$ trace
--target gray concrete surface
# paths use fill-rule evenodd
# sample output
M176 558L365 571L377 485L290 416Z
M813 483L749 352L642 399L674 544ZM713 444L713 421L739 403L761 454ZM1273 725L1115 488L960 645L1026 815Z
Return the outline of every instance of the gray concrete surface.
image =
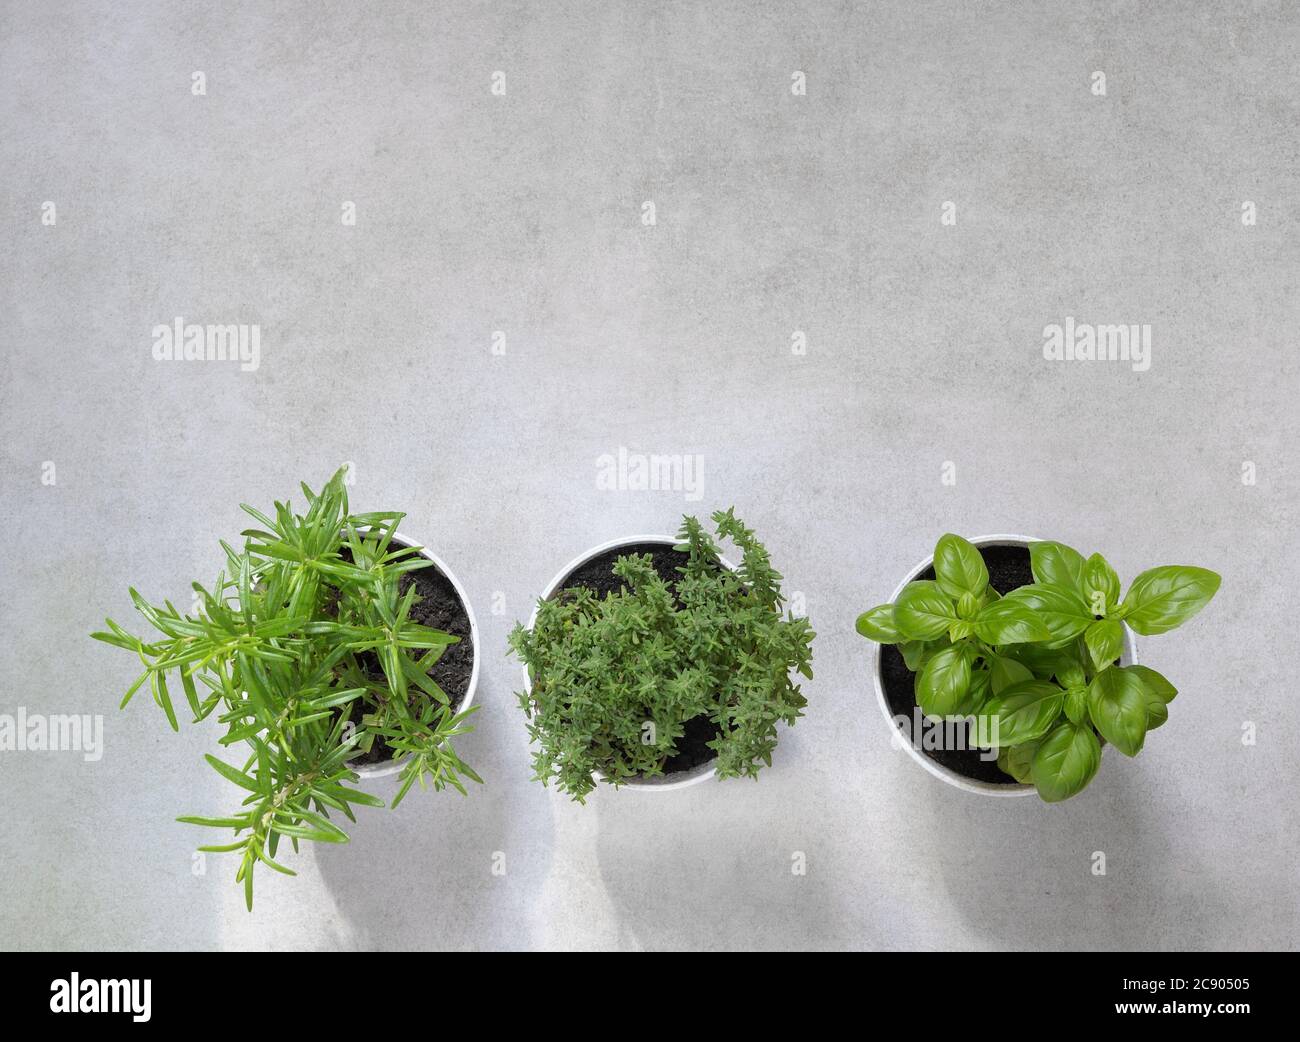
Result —
M1296 493L1298 9L1293 3L723 3L263 4L6 2L0 8L3 497L11 527L0 608L3 712L104 714L104 753L0 752L0 944L24 948L555 948L1294 949L1297 935ZM460 748L488 781L468 797L427 795L363 817L348 847L304 853L298 879L261 878L255 914L244 913L229 860L192 861L196 833L172 817L226 809L225 784L201 764L215 729L171 731L146 699L115 709L134 671L128 656L85 639L105 614L132 619L126 586L181 602L220 565L216 540L242 528L237 502L264 504L353 461L358 507L407 509L406 528L448 560L472 593L486 645L477 730ZM1065 805L982 799L948 789L890 747L853 623L944 532L1023 531L1106 552L1126 579L1155 563L1199 563L1223 573L1223 591L1201 618L1139 650L1182 689L1170 720L1135 761L1111 755L1089 791ZM664 795L602 792L581 808L534 784L504 635L562 563L593 543L732 504L759 531L819 630L809 710L762 778ZM154 360L151 330L175 320L260 325L260 366ZM1043 327L1065 321L1150 324L1151 366L1045 360ZM599 489L597 459L618 450L703 456L703 493Z

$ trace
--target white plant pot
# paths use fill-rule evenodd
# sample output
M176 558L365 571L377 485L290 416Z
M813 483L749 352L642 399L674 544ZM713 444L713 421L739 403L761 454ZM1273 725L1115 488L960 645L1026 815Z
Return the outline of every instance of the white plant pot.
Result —
M431 562L436 570L449 581L460 600L467 615L473 649L473 659L469 684L457 712L463 712L471 707L476 691L482 659L480 636L470 600L460 582L444 562L419 542L399 532L394 532L393 539L407 546L419 547L419 554ZM354 764L350 766L365 782L398 774L405 762L389 760L370 764Z
M644 544L678 545L679 539L662 535L640 535L618 538L594 547L575 558L558 573L544 590L529 619L528 630L532 631L536 622L540 602L548 600L564 587L565 581L580 567L593 558L619 547ZM682 789L710 779L715 775L713 759L684 772L646 778L628 779L621 782L619 786L641 791L666 791ZM532 683L527 667L522 668L525 691L531 695ZM734 572L737 567L720 554L719 559L723 566ZM597 783L605 779L599 772L593 772Z
M873 641L871 645L871 670L878 703L892 735L896 736L908 755L930 774L957 788L980 795L1000 797L1015 797L1031 795L1036 791L1033 785L1014 783L996 784L968 778L938 763L916 747L899 728L887 700L881 676L881 645ZM1004 546L1028 547L1030 543L1043 541L1039 538L1008 534L995 534L973 538L968 541L977 547ZM932 554L919 562L910 570L890 596L889 603L895 603L904 588L934 564ZM1121 665L1137 664L1136 645L1132 631L1125 624L1123 651L1120 658Z

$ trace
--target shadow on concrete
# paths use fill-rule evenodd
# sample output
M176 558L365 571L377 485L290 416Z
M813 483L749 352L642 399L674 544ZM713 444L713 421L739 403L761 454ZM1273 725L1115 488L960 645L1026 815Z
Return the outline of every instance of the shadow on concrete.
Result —
M508 762L512 735L503 732L494 718L513 711L513 705L486 690L493 685L486 681L480 686L476 733L456 748L484 779L484 785L469 784L467 797L449 789L438 793L413 788L397 809L363 809L350 832L352 843L317 851L318 872L333 898L337 923L330 928L337 948L349 950L463 950L527 948L531 902L549 870L551 821L548 801L540 786L524 786L507 775L527 771L527 762ZM399 785L391 778L372 783L371 791L391 800Z
M812 804L807 774L791 756L784 764L779 752L775 767L764 771L757 782L746 779L707 782L685 790L664 793L619 791L600 794L597 847L600 875L617 919L618 948L653 950L800 950L859 945L874 929L857 921L871 906L849 907L839 873L832 869L837 830Z
M1085 792L1061 804L1047 805L1035 796L1003 800L965 793L918 773L916 784L927 786L929 856L939 868L938 877L945 892L935 894L936 915L955 914L980 948L1118 950L1204 947L1224 942L1218 889L1204 864L1189 859L1170 838L1179 823L1136 793L1151 788L1134 775L1142 766L1109 750L1097 777ZM1104 855L1105 875L1096 871Z

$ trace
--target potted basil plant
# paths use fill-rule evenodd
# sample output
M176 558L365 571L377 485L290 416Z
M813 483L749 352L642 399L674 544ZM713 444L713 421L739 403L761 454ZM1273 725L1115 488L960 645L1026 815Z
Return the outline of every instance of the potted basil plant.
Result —
M1104 745L1136 757L1150 732L1166 723L1177 688L1158 671L1137 663L1132 633L1147 636L1167 632L1194 617L1219 589L1220 576L1204 568L1178 565L1153 568L1138 575L1124 593L1115 571L1099 553L1087 557L1063 543L1012 536L988 536L971 541L948 533L939 539L934 555L913 568L890 601L860 615L856 629L878 646L872 666L879 705L911 756L934 775L965 790L998 796L1036 793L1048 803L1076 796L1097 775Z

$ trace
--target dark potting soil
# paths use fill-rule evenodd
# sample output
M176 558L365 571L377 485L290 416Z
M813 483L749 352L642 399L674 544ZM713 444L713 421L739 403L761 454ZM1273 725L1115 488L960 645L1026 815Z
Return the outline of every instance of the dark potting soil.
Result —
M1018 784L1000 769L995 760L983 760L980 750L971 747L968 725L962 724L957 729L963 738L963 749L921 749L923 754L945 767L965 777L982 782L1013 785ZM915 674L908 669L898 648L893 645L881 645L881 679L891 714L912 721L917 707L914 691ZM980 548L993 589L1002 595L1034 581L1028 548L1013 546L990 546ZM934 568L930 567L918 575L918 579L931 580L935 578ZM903 732L904 741L909 732Z
M561 584L562 588L586 587L602 598L608 593L626 589L628 584L612 573L613 567L619 557L634 554L649 554L656 571L663 580L674 586L689 558L688 554L661 543L642 543L624 545L604 552L585 562L567 576ZM716 739L720 731L706 714L684 722L684 735L676 740L677 753L665 760L663 771L665 775L687 771L714 758L716 753L706 744Z
M586 587L602 599L606 594L627 589L627 584L612 572L618 557L649 554L656 571L662 579L674 586L690 556L685 552L676 550L671 546L658 543L639 543L623 545L604 552L586 561L569 574L561 584L562 588Z
M474 651L467 610L450 581L432 563L429 567L406 573L399 578L399 598L405 595L412 582L417 587L417 594L408 616L413 622L448 633L459 638L459 642L447 647L427 673L448 697L453 711L458 710L467 693L473 669ZM377 736L370 750L352 758L352 764L371 764L389 761L394 756L385 739ZM384 676L377 656L367 651L358 657L366 671L379 679ZM351 709L353 720L358 722L363 711L355 701ZM390 543L391 549L400 549L409 545L394 538Z

